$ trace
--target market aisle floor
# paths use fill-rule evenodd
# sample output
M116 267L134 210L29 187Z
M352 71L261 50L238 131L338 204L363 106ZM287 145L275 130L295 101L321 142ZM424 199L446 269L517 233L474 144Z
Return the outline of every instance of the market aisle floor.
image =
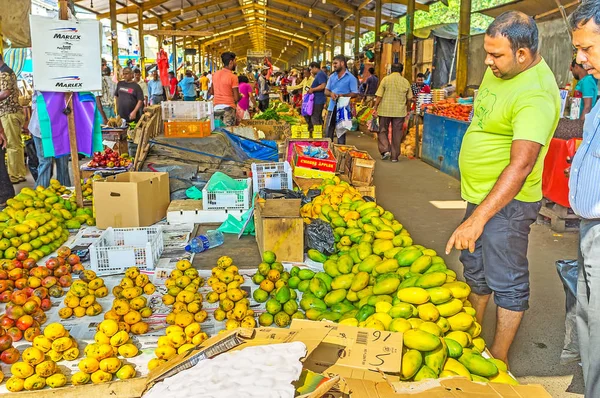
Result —
M543 385L553 397L578 397L583 391L582 370L577 364L559 365L559 359L564 337L565 295L555 267L555 260L577 258L577 235L572 233L562 235L554 234L547 225L533 225L530 237L529 253L531 286L530 308L526 314L510 354L511 371L524 383L538 383ZM464 215L460 195L460 182L420 161L401 158L399 163L384 162L378 161L375 174L376 193L378 201L387 209L393 212L398 220L410 231L415 241L442 253L449 237ZM359 133L352 133L347 142L367 151L376 159L380 159L375 140ZM495 307L491 302L485 315L483 336L488 343L493 341ZM446 257L448 266L462 276L462 266L458 259L458 253L454 251ZM437 208L430 201L439 201Z

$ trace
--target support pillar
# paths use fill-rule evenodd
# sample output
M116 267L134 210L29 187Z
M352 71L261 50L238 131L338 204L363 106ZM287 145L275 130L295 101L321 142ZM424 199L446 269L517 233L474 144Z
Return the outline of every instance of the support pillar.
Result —
M333 57L335 56L335 27L333 27L330 32L331 37L330 38L331 53L331 57L330 61L333 61Z
M140 67L143 80L146 78L145 59L145 44L143 30L143 8L139 6L138 11L138 38L140 49L139 53L140 61Z
M176 37L172 35L172 55L173 59L172 63L173 73L174 73L176 78L178 77L177 74L177 48ZM177 30L174 24L172 27L173 30Z
M341 22L340 31L340 46L341 50L340 52L345 55L346 32L346 22L345 20Z
M111 32L112 59L113 57L113 72L119 79L118 73L119 58L118 60L119 53L118 45L117 22L117 18L116 9L117 5L116 0L109 0L110 26ZM114 38L112 35L114 32Z
M382 0L376 0L375 5L375 41L376 45L375 54L375 68L377 72L378 70L380 80L384 76L386 71L384 65L382 65L382 57L383 45L379 45L380 40L381 36L381 24L382 4Z
M466 95L468 71L468 58L470 34L471 8L471 0L461 0L460 5L460 13L458 31L457 58L456 75L457 93L462 96Z
M360 11L356 11L354 17L354 24L355 22L354 30L354 55L356 60L358 60L359 55L360 51Z
M414 20L415 4L415 0L408 0L407 8L406 21L406 53L404 67L404 76L409 82L413 82L413 59L414 37Z

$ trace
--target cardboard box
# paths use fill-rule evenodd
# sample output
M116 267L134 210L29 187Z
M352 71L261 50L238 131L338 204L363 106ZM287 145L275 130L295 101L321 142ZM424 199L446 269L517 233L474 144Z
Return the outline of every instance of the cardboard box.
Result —
M300 145L296 144L294 151L294 164L298 167L300 167L335 173L337 168L337 162L331 150L327 149L328 159L322 159L314 158L306 155L305 156L303 152L307 146Z
M265 135L265 140L284 140L287 138L291 137L291 127L289 123L283 121L269 120L242 120L240 123L241 126L245 126L252 127L257 131L262 131Z
M273 251L277 256L278 261L297 262L302 262L304 259L304 222L300 214L301 199L268 199L263 203L256 203L254 218L256 233L256 239L261 255L266 251Z
M103 229L110 227L118 228L141 227L152 225L164 218L170 202L169 173L135 172L126 172L118 175L107 177L105 181L94 181L94 202L96 217L96 224L98 228Z

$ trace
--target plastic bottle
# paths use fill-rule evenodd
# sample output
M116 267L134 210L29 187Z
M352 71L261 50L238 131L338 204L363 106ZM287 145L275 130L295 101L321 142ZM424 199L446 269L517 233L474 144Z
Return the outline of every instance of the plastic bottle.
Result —
M224 236L222 232L214 230L210 230L204 235L200 235L191 239L189 243L185 248L186 251L194 253L200 253L205 251L211 248L219 246L224 243Z

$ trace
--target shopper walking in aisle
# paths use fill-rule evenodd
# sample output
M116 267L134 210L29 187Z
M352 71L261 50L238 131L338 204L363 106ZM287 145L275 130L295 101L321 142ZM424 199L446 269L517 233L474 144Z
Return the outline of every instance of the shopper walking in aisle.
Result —
M205 71L202 76L199 79L199 83L201 92L201 96L204 101L208 100L208 96L209 84L210 82L207 76L209 74Z
M553 73L538 51L538 29L533 19L520 12L512 11L499 15L488 28L484 37L485 63L489 67L484 76L475 105L473 119L464 137L459 157L462 196L468 203L465 219L448 240L446 250L448 254L453 247L462 251L460 258L464 266L464 276L471 289L470 300L477 314L477 320L481 324L491 293L497 306L495 338L490 350L494 357L507 362L510 348L529 303L530 288L527 254L530 226L536 219L541 206L542 192L541 184L544 158L559 119L560 105L559 91Z
M578 82L574 90L580 93L583 101L580 112L580 119L584 120L586 116L596 104L598 93L598 82L594 76L588 73L586 69L574 59L571 64L571 68L570 69L574 77Z
M269 94L270 92L269 81L267 77L269 71L269 67L263 67L261 71L261 75L259 76L257 84L258 84L258 107L261 112L263 112L268 109L269 105Z
M248 77L245 75L241 75L238 77L239 87L240 99L237 105L238 106L237 113L237 118L238 122L242 120L250 119L250 105L251 103L253 108L256 108L256 102L254 98L253 92L253 88L249 81Z
M184 101L196 101L196 84L198 81L198 77L190 70L185 71L185 77L180 81L178 85L182 91Z
M38 115L37 102L37 98L40 92L34 92L32 103L32 112L28 127L34 143L37 154L38 162L38 176L35 182L36 187L39 186L46 187L50 186L50 181L52 177L53 169L53 163L56 162L57 180L64 186L71 187L71 182L69 172L69 157L68 155L57 158L51 157L46 157L44 153L41 135L41 128Z
M600 310L600 230L600 192L598 188L600 173L600 102L596 104L585 118L582 142L576 153L571 165L569 184L570 204L575 214L582 218L580 225L580 246L578 264L577 305L577 329L585 388L585 397L591 398L600 397L600 358L596 350L600 343L600 318L598 314ZM588 74L600 79L600 1L588 1L583 3L570 15L570 24L573 31L573 44L577 50L577 63L581 64Z
M209 95L213 96L214 109L215 119L220 120L226 126L234 126L236 123L236 105L240 99L238 77L232 73L236 70L236 55L232 52L225 52L221 55L221 59L224 66L220 71L215 72L212 81L212 86L209 90Z
M407 107L413 97L409 81L402 76L403 68L403 64L394 64L391 68L391 74L383 78L375 95L375 102L373 115L379 118L378 147L384 161L391 157L391 162L398 162L398 158L400 154L400 146L403 137L402 130L405 118L408 112ZM392 127L392 142L389 141L388 133L390 124Z
M336 135L337 113L337 103L339 98L346 97L354 98L358 96L358 83L356 77L347 70L346 57L343 55L336 55L333 60L333 71L328 80L325 91L325 95L331 98L328 106L327 125L327 135L333 142ZM337 139L339 144L346 144L346 133Z
M144 95L139 85L133 81L133 73L130 67L123 68L123 81L118 82L114 95L117 99L117 114L128 123L134 121L138 122L140 115L140 111L143 107L144 101Z
M22 109L18 101L19 95L19 89L17 83L17 78L14 72L4 61L2 55L0 55L0 122L4 131L7 140L6 145L6 151L8 163L8 173L10 177L10 181L14 184L25 181L27 172L25 165L24 152L24 148L22 143L21 134L25 119Z
M178 83L179 83L176 77L175 78L175 73L171 71L170 73L169 71L169 88L170 100L177 99L178 99L177 91Z
M325 91L327 83L328 77L325 72L322 71L318 62L312 62L309 67L309 68L314 79L308 94L314 94L313 112L311 116L309 125L312 133L314 126L323 126L323 112L326 101Z
M148 92L150 103L150 105L157 105L164 101L165 101L164 88L160 79L159 80L159 75L156 69L152 74L152 79L148 83Z
M141 71L140 70L136 68L134 71L134 82L136 82L140 87L144 96L144 107L148 105L149 95L148 85L147 84L142 77Z
M379 81L378 77L375 74L375 70L372 66L368 70L370 75L365 82L365 96L364 100L367 106L372 106L373 102L375 99L376 93L378 89Z
M15 195L15 191L7 170L7 166L5 160L6 151L7 143L7 138L3 131L0 130L0 210L6 206L6 201L11 198Z
M111 77L111 71L109 67L105 65L102 69L102 88L100 100L101 108L100 110L105 124L106 124L108 119L116 116L115 109L115 99L114 94L116 86Z

